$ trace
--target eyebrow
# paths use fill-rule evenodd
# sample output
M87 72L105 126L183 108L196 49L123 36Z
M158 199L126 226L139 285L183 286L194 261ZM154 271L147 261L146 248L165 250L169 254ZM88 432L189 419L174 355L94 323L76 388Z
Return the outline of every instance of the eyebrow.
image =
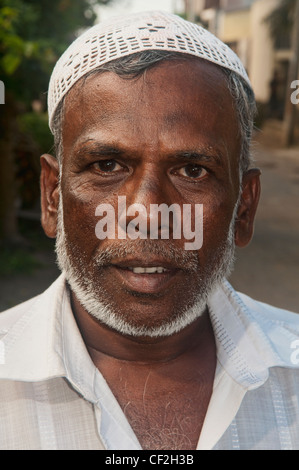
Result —
M208 163L215 163L219 165L223 166L224 162L224 158L222 154L213 150L209 148L205 149L206 148L200 148L197 150L185 151L175 152L174 156L179 160L189 160L192 162L196 161L200 161Z
M218 165L223 166L224 162L224 158L221 152L218 151L209 146L199 146L195 149L169 152L169 157L181 161L189 160L190 162L199 161L197 162L215 163ZM96 141L92 139L88 139L80 143L74 153L80 157L86 154L98 156L122 156L129 153L134 154L135 152L122 147L117 144L112 144Z
M107 144L96 141L92 139L88 139L88 140L81 143L75 149L74 153L79 156L83 156L85 154L96 155L101 156L113 156L125 154L125 150L121 149L119 146L111 144Z

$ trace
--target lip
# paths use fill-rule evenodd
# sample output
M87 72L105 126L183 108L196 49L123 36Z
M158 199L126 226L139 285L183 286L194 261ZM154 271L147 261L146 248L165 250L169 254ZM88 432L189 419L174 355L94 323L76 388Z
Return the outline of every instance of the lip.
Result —
M121 283L127 290L138 293L151 294L156 294L160 293L165 289L167 289L181 270L167 262L160 260L154 260L145 263L144 261L133 259L135 260L128 260L116 262L109 265L115 276L119 279ZM165 271L148 274L149 273L136 273L131 270L137 267L149 268L158 267L163 267Z
M122 268L147 267L162 267L168 270L180 269L180 267L167 259L150 257L148 255L145 260L145 257L138 256L131 257L127 257L124 259L119 259L111 260L111 265L116 266Z

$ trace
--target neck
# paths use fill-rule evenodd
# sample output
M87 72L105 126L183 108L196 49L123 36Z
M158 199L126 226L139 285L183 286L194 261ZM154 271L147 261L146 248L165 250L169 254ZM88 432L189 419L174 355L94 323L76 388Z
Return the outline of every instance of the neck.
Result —
M103 356L110 357L122 361L132 362L145 364L146 363L150 364L168 362L181 356L195 348L202 351L204 357L205 352L212 344L214 350L214 336L207 310L195 321L181 331L171 336L165 337L139 337L127 336L120 333L107 327L85 311L77 299L74 293L71 293L71 299L73 312L81 334L91 357L95 364L103 358Z

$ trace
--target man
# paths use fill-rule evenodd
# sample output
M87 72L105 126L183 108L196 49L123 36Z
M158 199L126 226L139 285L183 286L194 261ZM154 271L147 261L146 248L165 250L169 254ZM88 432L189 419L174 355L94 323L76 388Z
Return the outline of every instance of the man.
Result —
M246 246L251 238L260 189L259 170L250 167L249 147L255 108L253 94L244 68L233 52L208 32L177 17L159 12L148 12L95 26L71 45L54 69L49 88L49 122L56 142L57 158L47 154L41 157L42 224L47 235L56 238L57 259L63 275L44 293L0 315L0 327L3 350L0 372L0 448L5 449L172 449L299 449L299 379L297 355L299 322L295 314L262 304L234 291L225 279L232 268L235 246Z

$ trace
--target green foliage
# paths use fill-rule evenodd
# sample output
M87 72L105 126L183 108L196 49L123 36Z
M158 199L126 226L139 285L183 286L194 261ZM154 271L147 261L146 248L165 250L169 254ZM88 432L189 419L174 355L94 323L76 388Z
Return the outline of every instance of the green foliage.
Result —
M0 250L0 278L14 275L19 274L32 274L37 268L41 267L41 263L34 257L34 255L23 249L19 248L18 249L5 247Z
M25 135L30 136L37 146L39 153L44 152L50 152L53 146L53 137L49 129L48 124L48 118L47 113L42 113L31 112L20 115L18 120L19 124L20 131L24 133Z
M95 5L109 3L109 0L0 0L0 77L4 82L7 90L12 90L15 97L27 105L34 99L45 98L50 73L57 59L72 41L78 31L94 24L96 18Z
M5 84L5 105L0 105L0 240L15 239L18 231L16 196L18 200L18 207L33 207L39 191L37 173L39 173L39 156L38 151L47 152L52 146L52 138L48 130L45 113L32 114L33 103L36 99L42 111L46 109L46 100L49 78L56 61L79 32L94 24L96 18L95 7L101 4L106 4L114 0L0 0L0 79ZM0 265L4 263L9 266L10 262L0 259Z

